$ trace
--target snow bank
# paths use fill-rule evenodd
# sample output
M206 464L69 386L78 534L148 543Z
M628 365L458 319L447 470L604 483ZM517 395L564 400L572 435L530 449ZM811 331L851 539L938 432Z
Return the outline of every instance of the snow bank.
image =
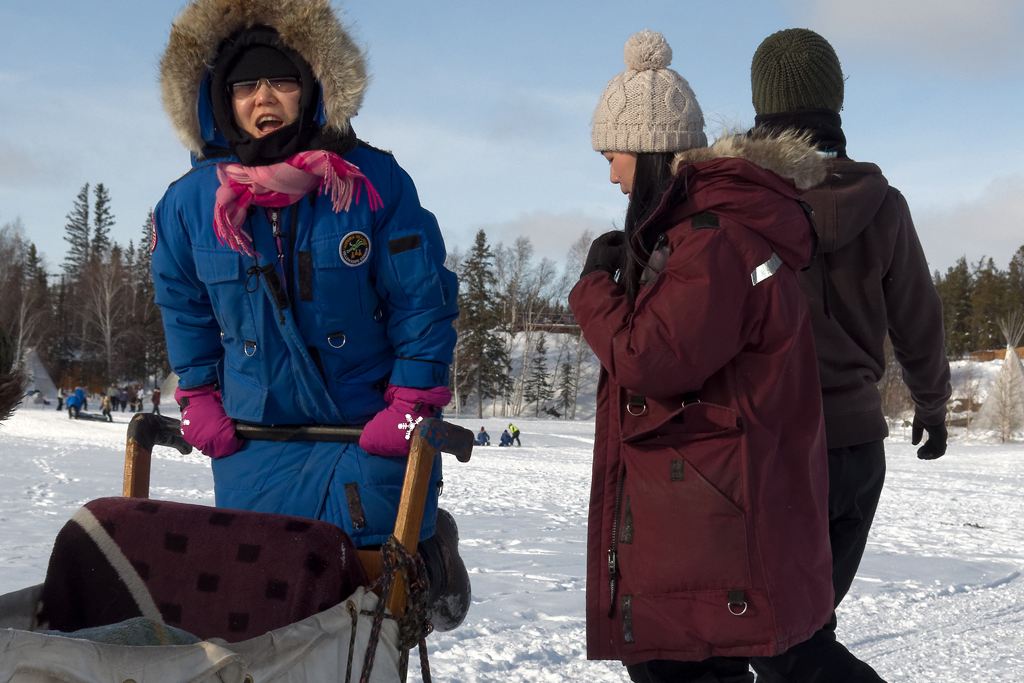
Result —
M891 683L922 681L1018 681L1024 671L1024 517L1024 445L965 444L954 436L947 456L935 461L920 461L900 430L887 443L889 474L861 571L839 613L839 638ZM586 525L594 422L519 419L523 448L478 448L467 465L447 459L442 506L452 511L460 526L462 551L473 581L473 604L465 624L454 632L431 635L428 644L436 681L527 683L628 681L624 669L617 663L586 661L584 609ZM67 518L87 499L120 493L126 415L113 424L72 422L56 411L20 410L0 431L0 594L42 581L54 536ZM166 448L156 448L153 477L154 497L212 505L210 469L204 456L182 456ZM476 430L476 417L455 421ZM419 673L411 666L410 681L419 681Z

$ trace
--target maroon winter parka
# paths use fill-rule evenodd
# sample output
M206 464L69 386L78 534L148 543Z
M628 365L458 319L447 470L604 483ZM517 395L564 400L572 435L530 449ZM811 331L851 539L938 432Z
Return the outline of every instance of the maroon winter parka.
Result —
M811 228L795 187L807 188L822 180L823 164L811 146L797 137L732 137L676 157L677 175L661 206L641 229L667 233L664 266L632 304L610 274L598 271L580 280L568 299L588 343L601 362L588 538L587 601L587 646L589 659L617 659L629 664L655 659L700 660L713 656L772 656L808 638L829 620L833 607L827 509L827 458L816 357L806 303L794 271L807 264L813 248Z

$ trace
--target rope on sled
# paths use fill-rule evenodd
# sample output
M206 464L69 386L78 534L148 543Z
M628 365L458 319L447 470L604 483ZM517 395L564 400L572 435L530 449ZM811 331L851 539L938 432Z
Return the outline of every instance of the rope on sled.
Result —
M396 572L401 571L406 592L407 606L405 614L396 620L399 628L399 646L402 651L408 651L418 645L423 683L431 683L431 679L425 639L434 630L426 615L427 579L425 567L421 556L412 554L392 535L388 542L381 547L382 563L382 575L369 586L368 590L379 591L379 599L373 612L362 612L373 617L370 636L364 660L360 683L369 683L384 618L396 618L385 614L385 608L392 589ZM349 659L345 683L350 683L356 617L353 613L352 642L349 649Z

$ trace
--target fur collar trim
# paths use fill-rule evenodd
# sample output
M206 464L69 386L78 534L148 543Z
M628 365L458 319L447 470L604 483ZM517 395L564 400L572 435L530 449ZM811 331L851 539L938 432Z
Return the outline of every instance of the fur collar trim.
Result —
M813 145L809 134L790 130L774 135L759 129L755 129L746 134L734 133L725 134L710 147L693 149L678 153L674 158L671 169L675 175L682 166L723 158L741 158L792 181L799 190L806 190L816 186L825 180L827 173L826 162Z
M329 0L192 0L173 21L169 40L160 65L160 79L163 105L180 140L192 152L198 155L206 144L202 137L199 116L200 87L208 68L213 62L222 41L241 28L265 24L278 31L284 43L295 50L309 63L316 78L321 83L326 117L326 127L343 135L348 133L350 120L359 110L368 80L364 55L340 22Z

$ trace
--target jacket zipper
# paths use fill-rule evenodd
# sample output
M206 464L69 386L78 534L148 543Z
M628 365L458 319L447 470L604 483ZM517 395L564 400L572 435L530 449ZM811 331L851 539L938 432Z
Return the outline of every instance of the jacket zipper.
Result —
M623 462L618 480L612 527L612 534L611 547L608 551L608 562L609 584L611 597L608 618L613 617L615 612L619 573L617 552L619 539L619 524L626 471L625 463Z

